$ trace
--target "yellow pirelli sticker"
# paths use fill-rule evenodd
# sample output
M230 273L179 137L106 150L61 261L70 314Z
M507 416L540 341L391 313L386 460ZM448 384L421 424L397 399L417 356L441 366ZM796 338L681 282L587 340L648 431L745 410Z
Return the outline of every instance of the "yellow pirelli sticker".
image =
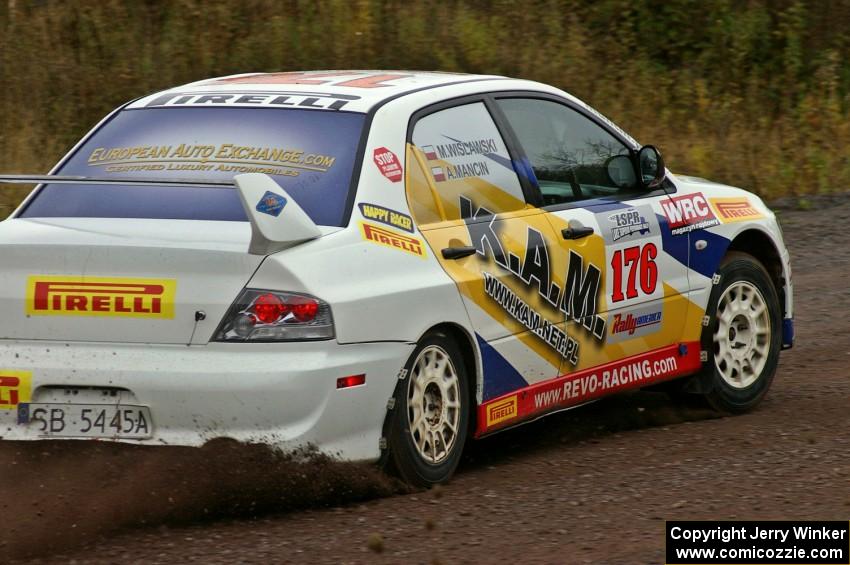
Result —
M83 316L148 318L173 319L176 288L176 280L164 279L145 279L102 277L81 277L42 275L35 275L28 278L27 288L26 311L28 315Z
M710 198L709 200L719 219L724 223L730 223L754 219L762 218L763 214L751 204L748 198L738 197L740 198Z
M426 254L425 248L421 240L417 238L398 233L392 230L372 224L364 222L360 222L361 232L363 239L382 245L393 248L424 258Z
M0 410L9 410L16 409L19 404L30 402L32 389L32 374L29 372L0 369Z
M514 395L490 405L487 407L486 418L488 427L517 417L517 397Z

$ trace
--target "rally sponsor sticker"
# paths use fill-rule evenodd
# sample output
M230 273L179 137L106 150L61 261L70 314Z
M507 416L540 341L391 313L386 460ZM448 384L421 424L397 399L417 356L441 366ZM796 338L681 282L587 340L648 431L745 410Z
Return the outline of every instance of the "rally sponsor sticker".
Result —
M278 217L287 203L285 198L270 191L266 191L266 192L257 204L255 209L259 212L270 215L274 217Z
M19 404L31 401L32 373L25 371L20 371L0 369L0 410L9 410L16 409Z
M698 229L706 229L720 224L703 193L695 193L661 200L660 204L668 221L670 230L672 235L682 235Z
M379 205L368 203L360 203L359 208L363 217L372 220L394 227L401 229L410 233L414 233L413 222L412 218L408 215Z
M711 198L710 203L717 214L724 223L730 223L748 220L763 218L763 214L752 205L748 198L742 197L737 198Z
M30 315L122 317L174 319L174 305L177 281L172 279L149 279L37 275L28 277L26 293L26 313Z
M421 240L395 232L386 228L365 222L360 222L361 234L364 240L381 245L399 250L423 258L427 255Z
M638 240L658 233L658 221L651 207L647 205L642 205L595 215L600 225L600 231L605 239L606 243L610 245Z
M202 84L269 84L330 85L337 87L364 88L377 88L397 86L392 82L415 76L410 74L361 72L317 71L296 71L294 72L260 73L243 76L217 78L206 81Z
M204 106L217 105L242 107L251 106L281 108L295 107L316 110L328 110L337 111L343 109L349 102L360 100L360 96L346 95L324 92L299 92L253 90L244 92L232 91L225 92L217 91L199 92L169 91L143 99L143 107L178 106Z
M373 155L374 162L380 171L382 175L392 182L396 183L401 181L403 171L402 166L396 154L385 147L381 147L374 150Z
M518 414L517 409L517 396L514 395L507 398L500 400L494 402L487 407L487 427L492 426L516 418Z
M675 344L579 371L530 385L512 393L517 407L503 404L504 398L493 399L479 406L479 422L478 435L498 426L499 422L516 419L522 420L560 408L575 406L606 395L625 390L639 388L693 372L701 366L699 341L683 344Z
M257 172L281 176L298 177L300 172L325 173L332 168L336 160L336 156L308 152L296 147L251 146L228 143L203 145L188 143L176 144L99 147L93 149L87 160L87 166L101 168L106 172L173 171L193 171L206 172L213 171L238 173Z
M629 339L646 336L661 330L663 323L662 309L655 305L649 305L643 307L631 309L627 312L617 312L609 314L609 334L606 343L617 343Z

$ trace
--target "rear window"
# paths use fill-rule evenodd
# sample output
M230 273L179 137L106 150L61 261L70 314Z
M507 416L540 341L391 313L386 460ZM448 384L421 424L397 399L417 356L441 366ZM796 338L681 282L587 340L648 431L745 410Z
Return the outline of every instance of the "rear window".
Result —
M268 174L278 182L318 225L341 226L347 218L352 176L365 114L292 109L241 108L147 108L126 110L117 114L78 149L56 174L108 178L184 180L200 181L227 180L240 173L259 172ZM225 188L106 185L48 185L42 187L20 217L88 217L247 221L236 191Z

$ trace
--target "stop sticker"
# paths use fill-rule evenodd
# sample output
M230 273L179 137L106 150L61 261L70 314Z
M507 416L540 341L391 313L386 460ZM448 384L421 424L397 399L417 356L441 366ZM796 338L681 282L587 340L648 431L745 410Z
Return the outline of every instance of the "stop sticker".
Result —
M374 150L373 158L375 163L383 175L392 182L398 182L402 180L402 166L397 156L391 151L383 146Z

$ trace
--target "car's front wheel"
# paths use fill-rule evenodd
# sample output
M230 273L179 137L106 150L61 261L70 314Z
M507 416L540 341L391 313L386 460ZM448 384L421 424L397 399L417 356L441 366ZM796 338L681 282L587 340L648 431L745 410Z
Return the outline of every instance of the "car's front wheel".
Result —
M468 391L468 381L462 356L455 342L442 332L434 332L425 336L419 343L405 366L406 375L397 388L388 441L391 460L402 479L415 486L427 487L447 481L454 472L459 462L467 434L470 406Z
M713 288L708 304L709 324L703 331L702 347L709 352L709 363L705 370L710 373L712 382L711 392L706 395L707 399L716 409L727 412L744 412L754 407L767 392L776 371L781 345L781 308L776 290L767 272L760 262L750 255L731 251L723 261L718 271L719 281Z

